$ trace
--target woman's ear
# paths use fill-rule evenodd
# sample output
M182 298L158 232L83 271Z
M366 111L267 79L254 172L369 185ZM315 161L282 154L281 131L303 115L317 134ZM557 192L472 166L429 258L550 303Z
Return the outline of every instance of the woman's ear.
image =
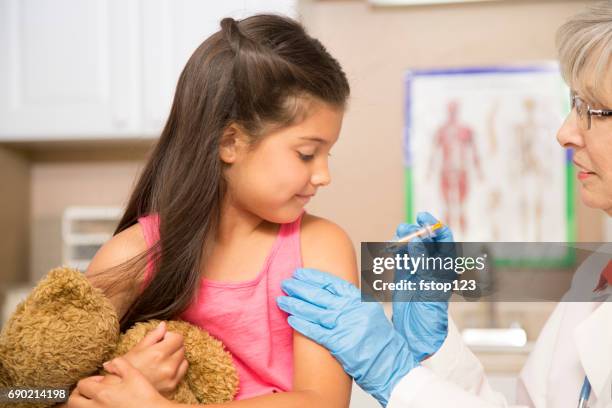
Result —
M221 137L219 151L220 158L224 163L229 164L235 163L242 152L246 140L246 136L242 130L237 125L233 123L226 127Z

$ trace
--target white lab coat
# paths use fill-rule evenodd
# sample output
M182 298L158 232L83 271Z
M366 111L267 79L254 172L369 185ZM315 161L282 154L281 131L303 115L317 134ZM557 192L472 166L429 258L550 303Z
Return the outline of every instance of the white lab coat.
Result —
M517 401L520 406L543 408L576 407L585 374L587 375L592 386L589 408L612 407L612 302L609 297L607 302L559 302L543 328L532 352L518 378ZM449 318L449 333L439 351L422 363L421 367L413 369L396 385L389 399L388 408L429 407L505 407L509 405L501 393L493 391L487 380L481 363L465 344L453 322ZM599 280L599 273L610 258L593 255L584 262L575 274L570 292L580 287L594 288Z

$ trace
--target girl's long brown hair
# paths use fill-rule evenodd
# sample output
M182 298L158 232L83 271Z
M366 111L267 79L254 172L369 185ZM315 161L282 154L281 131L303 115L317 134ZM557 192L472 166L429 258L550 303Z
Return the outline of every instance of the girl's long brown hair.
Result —
M160 137L132 193L125 211L114 234L118 233L137 223L138 217L157 212L160 218L160 242L145 252L118 267L107 271L104 288L108 296L114 287L142 273L147 256L153 256L155 269L149 284L127 309L121 320L121 331L125 330L137 322L152 319L172 319L184 311L193 299L200 280L202 264L215 239L226 189L222 162L219 157L219 140L227 126L233 123L243 128L255 144L270 126L281 127L295 122L303 111L301 101L311 99L322 101L334 107L344 108L350 92L348 82L342 68L319 41L309 36L300 24L289 18L273 15L257 15L238 21L228 18L221 20L221 29L203 42L191 56L180 76L170 114Z

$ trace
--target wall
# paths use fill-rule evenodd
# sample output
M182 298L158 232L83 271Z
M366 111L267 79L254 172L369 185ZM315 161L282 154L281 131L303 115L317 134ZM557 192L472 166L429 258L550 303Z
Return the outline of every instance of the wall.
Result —
M390 7L373 7L365 1L309 1L301 2L302 18L311 35L319 39L339 61L347 73L352 89L351 103L345 118L340 139L331 152L332 185L320 191L309 207L310 212L330 218L345 228L358 248L359 241L387 240L392 236L398 223L404 220L404 185L402 159L403 100L404 96L403 75L408 68L422 68L501 64L555 59L554 35L556 28L590 1L510 1L432 6ZM597 241L602 239L602 213L577 204L578 240Z
M29 190L30 180L30 167L27 159L22 153L0 146L0 200L1 204L0 223L3 232L0 236L0 295L4 292L2 287L15 283L25 281L27 277L24 273L29 267L28 261L29 249L29 212L30 194Z
M152 141L114 143L113 142L83 143L78 145L62 143L20 146L26 152L31 164L31 222L30 227L31 237L30 276L33 281L40 279L51 268L62 264L61 228L62 213L66 207L75 205L84 206L125 206L133 185L144 164Z

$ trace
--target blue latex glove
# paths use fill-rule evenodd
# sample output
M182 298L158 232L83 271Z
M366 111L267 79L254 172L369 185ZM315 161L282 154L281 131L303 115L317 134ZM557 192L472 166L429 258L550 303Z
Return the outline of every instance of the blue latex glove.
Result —
M283 281L282 288L290 296L281 296L277 298L277 303L280 308L289 314L288 323L296 330L328 349L341 364L346 372L367 392L385 406L394 387L418 362L413 356L404 338L396 332L378 302L362 302L360 290L350 283L334 276L314 269L297 269L292 278Z
M393 296L393 323L395 328L406 340L415 358L420 361L438 351L446 338L448 331L448 299L452 293L448 293L448 297L441 297L439 291L434 294L418 291L409 295ZM435 231L436 235L432 238L414 239L403 249L413 257L425 252L427 256L455 256L452 233L449 227L444 227ZM448 271L417 271L412 275L406 271L396 271L395 281L406 279L413 280L425 277L429 280L444 281L451 281L456 278L454 271L450 277ZM432 225L439 221L427 212L417 213L417 224L400 224L397 229L395 238L401 237L420 229L425 225ZM438 246L434 243L441 243L447 243ZM432 298L437 301L427 301Z

